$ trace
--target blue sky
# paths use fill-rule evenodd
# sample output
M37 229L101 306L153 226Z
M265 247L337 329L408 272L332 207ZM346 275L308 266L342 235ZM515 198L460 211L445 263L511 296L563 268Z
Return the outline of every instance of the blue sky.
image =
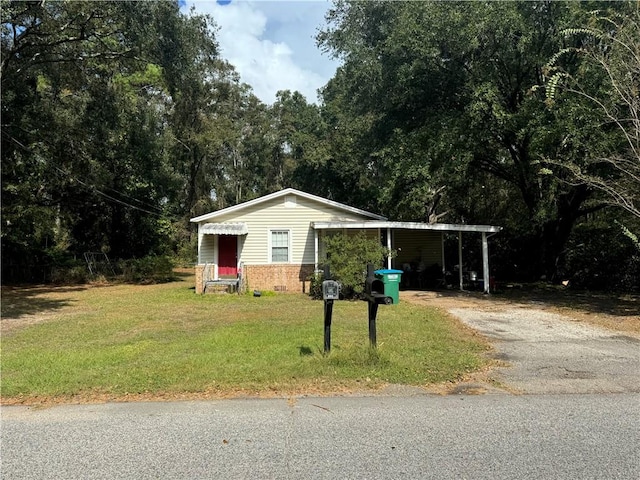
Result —
M318 29L324 25L324 14L332 6L329 1L313 0L192 0L184 2L183 10L188 11L193 4L198 13L207 13L213 17L220 29L216 35L220 44L222 56L235 66L241 77L242 81L252 86L256 95L265 103L273 103L277 90L299 90L311 102L317 102L317 92L334 74L338 63L322 53L317 47L314 38Z

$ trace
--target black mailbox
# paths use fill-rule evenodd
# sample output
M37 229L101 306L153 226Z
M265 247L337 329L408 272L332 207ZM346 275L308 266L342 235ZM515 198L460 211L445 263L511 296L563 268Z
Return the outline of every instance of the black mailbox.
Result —
M376 278L374 275L373 266L368 265L364 294L367 300L376 304L380 304L389 305L393 304L393 298L387 293L385 293L385 284L380 278Z

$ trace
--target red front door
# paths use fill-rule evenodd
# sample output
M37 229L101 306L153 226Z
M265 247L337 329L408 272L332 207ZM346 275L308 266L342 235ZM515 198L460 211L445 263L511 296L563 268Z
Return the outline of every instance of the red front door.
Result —
M218 238L218 276L237 276L237 236L231 235L220 235Z

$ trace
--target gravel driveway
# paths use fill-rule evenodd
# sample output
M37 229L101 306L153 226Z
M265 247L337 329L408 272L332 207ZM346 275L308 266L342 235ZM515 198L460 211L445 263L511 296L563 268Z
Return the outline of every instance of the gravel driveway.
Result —
M455 303L450 301L439 302L435 295L421 292L403 292L402 299L413 303L437 306L445 310L489 339L494 347L493 356L505 363L491 372L489 378L492 384L517 393L539 394L546 393L607 393L640 392L640 341L637 337L599 327L579 323L568 317L533 306L521 305L514 306L500 302L465 302L460 296Z

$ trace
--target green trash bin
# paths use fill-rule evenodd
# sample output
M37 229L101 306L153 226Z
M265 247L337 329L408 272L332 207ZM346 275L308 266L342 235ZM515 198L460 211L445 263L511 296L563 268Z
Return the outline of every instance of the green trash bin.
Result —
M401 280L402 270L390 269L381 269L375 271L374 274L377 279L381 280L384 285L384 294L392 299L394 305L399 304L399 289Z

